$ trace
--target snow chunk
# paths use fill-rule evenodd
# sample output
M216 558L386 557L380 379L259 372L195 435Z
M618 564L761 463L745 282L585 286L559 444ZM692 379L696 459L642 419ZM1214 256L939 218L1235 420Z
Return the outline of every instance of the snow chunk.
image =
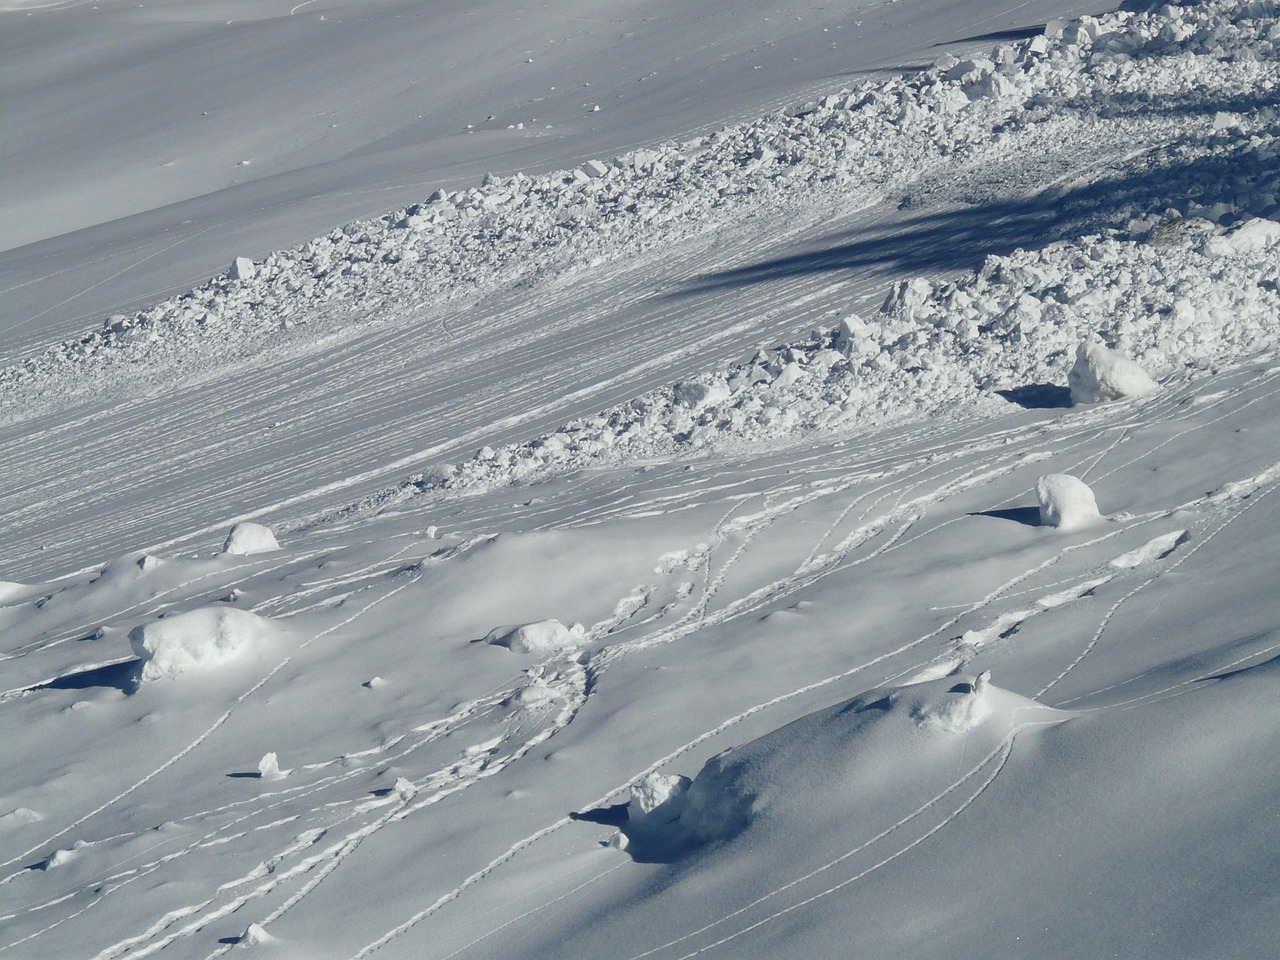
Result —
M683 804L683 798L691 783L690 779L685 776L652 772L631 786L631 799L628 805L628 817L633 821L649 816L662 808L660 818L670 821L678 817Z
M147 683L164 677L175 677L190 670L203 670L221 666L234 660L245 649L260 643L271 635L273 629L269 621L256 615L232 607L210 606L189 611L136 627L128 634L133 651L143 662L140 679Z
M1075 363L1068 376L1071 400L1077 404L1088 404L1146 395L1159 389L1158 384L1136 363L1096 342L1087 342L1078 345Z
M576 623L568 627L555 618L514 626L509 625L496 628L486 636L485 643L506 647L516 653L524 653L552 651L574 646L585 636L585 629L582 624Z
M673 389L675 401L679 404L694 409L699 409L721 403L731 398L731 393L726 383L720 379L715 379L708 382L698 381L688 381L676 384Z
M224 544L222 552L226 554L243 555L252 555L279 550L280 548L272 531L266 526L250 522L235 524L231 529Z
M263 756L258 765L259 777L264 780L280 780L288 776L293 771L289 769L281 769L278 762L278 755L274 752L269 752Z
M1036 484L1036 493L1039 503L1041 524L1065 530L1079 529L1101 518L1094 494L1087 484L1075 477L1064 474L1052 474L1041 477Z
M257 274L257 267L252 259L245 257L236 257L231 265L229 269L229 275L232 280L250 280Z
M1280 241L1280 223L1265 218L1254 218L1222 236L1212 238L1204 244L1204 255L1215 257L1242 255L1261 252Z

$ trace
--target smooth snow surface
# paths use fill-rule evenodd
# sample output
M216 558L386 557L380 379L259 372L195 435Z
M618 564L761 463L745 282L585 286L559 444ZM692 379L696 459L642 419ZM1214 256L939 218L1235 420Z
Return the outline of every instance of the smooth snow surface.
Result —
M16 138L0 213L13 225L0 388L0 958L278 957L311 960L693 960L1269 957L1280 955L1280 832L1275 829L1280 667L1280 9L1273 0L1146 3L1080 20L1066 4L1004 8L971 0L808 6L597 0L520 8L482 3L10 3L0 4L0 47Z

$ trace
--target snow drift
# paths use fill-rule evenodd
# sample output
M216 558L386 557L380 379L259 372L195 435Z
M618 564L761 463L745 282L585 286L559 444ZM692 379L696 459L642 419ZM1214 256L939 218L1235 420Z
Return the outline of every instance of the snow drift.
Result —
M972 763L1007 744L1021 729L1064 721L1071 715L992 685L985 673L969 680L948 677L901 687L880 688L800 719L753 742L728 750L710 760L692 781L668 774L652 774L634 786L621 846L638 861L683 859L706 844L743 845L739 855L767 860L772 847L780 859L788 845L827 847L833 837L847 843L858 835L875 835L885 807L919 798L949 782L962 755ZM727 845L721 855L734 856Z

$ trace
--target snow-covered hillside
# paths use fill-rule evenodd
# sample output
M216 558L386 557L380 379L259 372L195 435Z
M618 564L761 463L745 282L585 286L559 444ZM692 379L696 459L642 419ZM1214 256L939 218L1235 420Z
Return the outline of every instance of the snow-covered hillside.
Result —
M462 180L268 255L245 249L212 281L102 317L87 334L60 313L0 376L1 587L0 955L19 957L576 957L1269 957L1280 951L1276 794L1280 441L1280 7L1272 0L1210 0L1051 21L913 71L832 81L779 111L770 96L875 64L870 57L819 67L806 47L784 78L690 107L704 65L667 78L668 109L561 144L590 146L561 171L517 174L501 157L542 169L557 156L494 146L454 154ZM958 35L956 11L920 0L905 9L895 51ZM689 42L716 24L653 3L641 34ZM813 17L833 32L856 8L743 13L734 44L758 44L756 19ZM529 41L488 23L463 37L500 37L508 54ZM301 172L292 183L320 195L307 217L341 210ZM358 167L302 157L340 185ZM257 131L263 151L287 147L284 123ZM155 144L103 168L127 179ZM282 50L302 58L287 17L275 18ZM606 21L626 5L561 5ZM462 83L442 111L478 103ZM559 23L555 6L514 18ZM6 20L44 8L9 2ZM146 40L176 58L183 43Z

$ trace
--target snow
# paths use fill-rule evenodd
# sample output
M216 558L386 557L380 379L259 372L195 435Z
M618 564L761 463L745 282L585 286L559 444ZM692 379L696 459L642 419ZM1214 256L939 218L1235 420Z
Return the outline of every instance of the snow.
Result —
M575 623L569 628L554 618L515 626L504 626L493 629L485 638L487 643L505 647L515 653L531 653L558 650L575 645L582 640L584 633L583 625Z
M272 531L264 525L251 522L242 522L233 526L228 534L222 550L224 554L247 556L275 551L280 549Z
M1110 401L1131 397L1140 397L1154 392L1160 387L1136 363L1096 342L1086 342L1077 347L1075 362L1067 376L1072 403L1086 404Z
M163 679L176 678L183 674L214 670L235 662L245 651L268 641L273 634L271 624L255 614L225 606L209 606L190 610L136 627L128 636L134 653L141 661L140 679L144 683Z
M1079 529L1100 520L1100 516L1094 494L1088 485L1076 477L1065 474L1049 474L1038 479L1035 486L1041 524L1067 531Z
M319 960L394 957L506 958L1268 956L1277 954L1275 788L1280 466L1279 16L1270 0L1131 3L1111 14L1044 2L1010 13L974 0L788 10L755 4L553 3L531 10L375 1L365 5L237 3L11 5L1 12L20 133L4 215L41 240L8 254L5 357L0 373L0 542L1 952L18 957L221 957L239 949Z

